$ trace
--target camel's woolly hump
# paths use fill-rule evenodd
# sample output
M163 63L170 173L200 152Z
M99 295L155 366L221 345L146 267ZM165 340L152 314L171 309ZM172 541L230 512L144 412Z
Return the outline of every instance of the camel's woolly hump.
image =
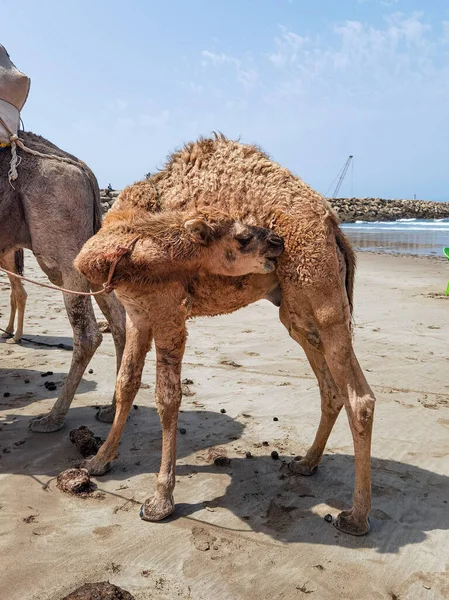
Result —
M140 182L135 192L132 185L123 197L119 198L118 207L137 205L151 211L155 211L156 193L164 210L180 209L185 210L208 206L215 206L246 223L271 228L285 239L286 249L284 256L280 258L279 265L285 264L292 271L283 275L305 284L317 282L328 272L331 261L336 264L336 254L339 250L344 257L347 269L346 285L349 302L352 306L352 291L355 260L351 247L339 227L337 218L325 199L297 176L273 161L258 147L229 140L220 134L211 138L189 143L169 157L164 169L153 177L151 182Z

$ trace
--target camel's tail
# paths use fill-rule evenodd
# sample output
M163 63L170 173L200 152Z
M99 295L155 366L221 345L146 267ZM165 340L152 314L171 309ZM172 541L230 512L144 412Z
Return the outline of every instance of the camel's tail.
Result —
M19 249L14 252L15 272L19 275L23 276L24 272L24 252L22 248Z
M93 189L94 195L94 219L93 226L94 234L98 232L101 227L102 223L102 209L100 199L100 192L99 188L98 183L95 177L92 172L92 177L89 177Z
M98 232L101 227L102 223L102 210L100 198L100 191L97 180L93 172L85 165L83 165L83 170L87 178L92 191L93 207L93 235Z
M354 252L348 239L337 225L335 229L336 242L339 249L342 253L346 264L346 276L345 285L350 307L351 315L353 314L353 305L354 283L356 264L356 257Z

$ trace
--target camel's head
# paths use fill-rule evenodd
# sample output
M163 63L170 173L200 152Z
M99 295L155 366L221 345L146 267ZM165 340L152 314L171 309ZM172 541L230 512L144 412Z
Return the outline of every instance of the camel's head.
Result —
M276 267L276 260L284 250L284 244L283 239L271 231L265 228L247 225L229 218L215 220L202 216L188 220L184 223L184 227L197 242L210 249L210 257L206 262L208 271L217 275L239 276L251 273L271 273Z

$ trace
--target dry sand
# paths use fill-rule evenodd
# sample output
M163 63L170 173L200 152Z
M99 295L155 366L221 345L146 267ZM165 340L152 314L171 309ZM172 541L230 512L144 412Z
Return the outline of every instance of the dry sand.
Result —
M187 430L179 439L175 514L165 522L153 524L139 520L140 503L153 492L160 454L160 428L154 402L154 354L148 356L143 381L112 473L94 480L98 487L92 498L69 497L56 489L56 475L80 459L67 433L82 424L104 438L109 427L94 420L94 405L109 402L114 386L114 356L111 336L107 334L83 379L63 430L50 434L31 433L27 428L30 417L50 409L58 393L44 388L46 379L60 383L68 369L71 351L25 343L21 346L0 345L1 408L0 600L58 600L85 582L108 580L132 593L137 600L181 598L195 600L274 599L434 600L449 599L449 300L442 295L449 277L448 265L443 260L361 254L357 279L355 344L358 356L377 397L373 450L373 492L372 533L359 539L339 533L324 517L350 505L353 482L353 449L345 415L341 414L318 472L313 478L282 477L281 462L271 459L271 450L278 450L281 459L303 453L312 441L319 417L319 395L315 379L300 347L292 341L278 321L276 308L264 301L230 316L192 322L183 374L195 382L189 387L196 395L185 397L179 425ZM29 300L24 335L45 342L71 344L71 334L60 294L28 285ZM2 278L0 302L1 324L7 321L8 286ZM212 464L217 445L232 459L229 468ZM42 277L34 261L27 256L27 275ZM44 371L54 371L54 375L43 379Z

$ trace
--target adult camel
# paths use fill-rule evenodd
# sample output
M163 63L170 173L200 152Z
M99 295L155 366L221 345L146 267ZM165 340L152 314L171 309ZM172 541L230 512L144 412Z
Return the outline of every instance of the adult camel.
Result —
M73 266L73 261L83 245L101 227L101 208L98 184L95 177L88 167L77 158L63 151L47 140L30 132L19 132L19 138L24 145L44 156L36 156L18 149L21 159L17 177L12 186L8 179L11 155L9 146L0 150L0 258L20 248L26 248L33 252L40 266L54 285L82 292L90 292L88 281ZM98 329L90 297L63 293L64 302L73 332L73 354L70 369L56 402L49 414L37 417L30 424L31 430L39 432L53 432L63 427L65 417L85 369L102 340L102 336ZM102 294L95 297L110 326L116 349L117 371L120 365L125 341L125 322L123 309L113 294ZM97 415L100 420L112 422L115 408L111 405L100 410ZM71 162L64 162L44 155L58 156Z

